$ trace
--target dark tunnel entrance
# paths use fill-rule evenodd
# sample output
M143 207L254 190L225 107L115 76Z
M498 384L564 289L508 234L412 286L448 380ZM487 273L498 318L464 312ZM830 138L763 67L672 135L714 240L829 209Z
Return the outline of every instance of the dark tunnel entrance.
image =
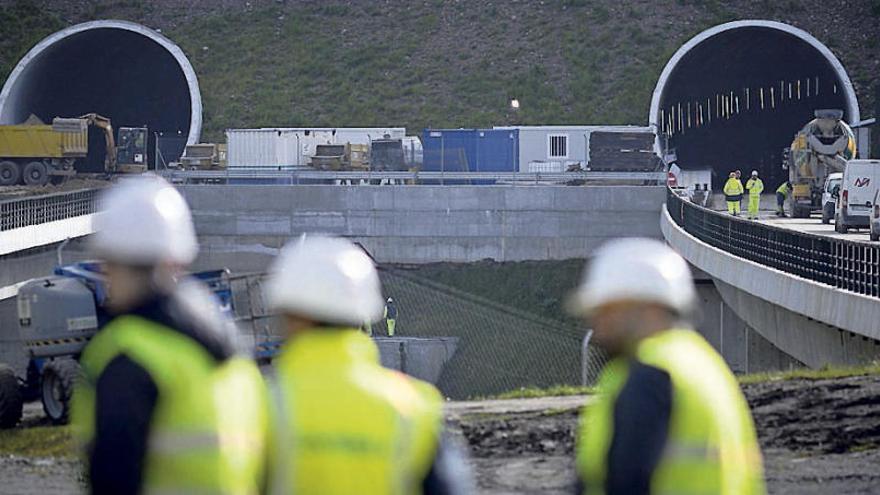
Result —
M19 63L19 67L10 75L0 99L0 123L23 123L32 113L48 124L55 117L73 117L93 112L109 117L117 134L120 127L147 127L149 132L148 157L152 168L155 158L155 133L187 137L187 142L198 142L201 123L201 102L194 73L180 50L166 39L142 26L114 21L98 21L84 30L81 25L56 33L42 41ZM89 157L77 168L82 171L102 171L105 153L103 134L93 127L90 131ZM179 138L173 140L180 152L185 143ZM165 155L179 154L178 150L163 150Z
M832 108L844 109L844 119L849 122L858 118L858 109L849 79L831 52L808 34L784 24L755 21L756 26L741 20L735 28L722 29L689 46L685 45L667 67L657 88L651 118L658 125L661 146L676 150L678 166L686 170L713 169L713 186L719 190L730 171L740 168L745 176L752 170L758 170L765 183L765 188L775 187L789 176L782 166L783 149L789 146L796 132L812 119L815 109Z

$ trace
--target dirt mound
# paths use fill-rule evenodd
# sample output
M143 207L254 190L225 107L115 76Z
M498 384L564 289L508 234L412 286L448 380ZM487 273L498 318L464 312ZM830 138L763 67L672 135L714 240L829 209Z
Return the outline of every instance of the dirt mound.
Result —
M875 467L880 455L880 376L861 376L839 379L774 381L743 386L744 392L752 410L765 459L766 477L770 493L798 494L841 493L876 493L880 478ZM557 398L462 403L453 403L448 410L451 427L459 432L470 449L480 493L565 493L574 481L573 454L580 410L588 398L584 397Z
M81 178L77 177L69 180L62 184L56 185L48 184L44 186L0 186L0 200L16 199L20 198L86 189L94 189L106 187L112 183L107 180L89 177Z
M745 389L756 423L762 445L766 448L781 448L797 452L843 453L876 448L880 445L880 377L870 376L827 380L796 380L749 385Z
M553 411L513 415L507 418L488 418L468 421L460 425L461 431L471 448L471 454L475 457L490 457L517 456L525 454L572 455L574 451L578 409L557 412Z

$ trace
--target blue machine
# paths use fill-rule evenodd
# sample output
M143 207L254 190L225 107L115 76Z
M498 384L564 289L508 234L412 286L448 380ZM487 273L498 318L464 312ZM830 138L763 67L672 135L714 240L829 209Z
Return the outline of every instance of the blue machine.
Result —
M438 172L446 171L455 172L516 172L519 168L519 130L515 129L425 129L423 135L423 170ZM480 181L484 183L493 183L493 181Z
M28 362L22 377L12 367L0 364L0 428L13 427L21 418L23 401L40 398L47 417L56 424L66 423L69 413L69 404L74 384L80 373L78 358L91 337L110 319L104 308L108 295L101 262L84 261L79 263L57 266L52 275L27 281L19 287L17 299L19 334L27 354ZM198 272L190 275L206 285L216 297L219 309L230 318L235 318L235 301L228 269ZM258 344L254 350L255 358L266 361L271 360L278 352L282 342L269 341Z

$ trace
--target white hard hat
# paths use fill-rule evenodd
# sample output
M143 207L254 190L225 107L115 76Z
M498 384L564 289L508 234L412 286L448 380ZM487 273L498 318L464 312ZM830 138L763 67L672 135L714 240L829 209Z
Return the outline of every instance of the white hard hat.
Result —
M392 301L393 303L393 300L390 296L388 299L387 297L387 302L391 303Z
M384 307L378 274L372 260L359 248L349 241L340 238L309 236L293 242L284 247L270 269L270 276L265 289L268 303L273 310L304 316L320 322L344 324L358 326L368 321L375 321L380 318Z
M752 176L756 176L758 175L758 171L757 170L753 170L751 173Z
M588 315L601 306L612 302L625 301L647 302L661 304L685 316L693 308L696 296L690 270L684 259L662 242L643 238L629 238L610 241L599 248L584 274L581 284L568 301L568 310L575 315Z
M166 181L153 175L146 175L142 177L127 179L113 186L100 197L99 202L101 209L95 220L95 233L92 240L92 248L99 256L109 260L134 265L152 265L163 261L183 265L191 263L198 253L198 245L189 207L178 191Z

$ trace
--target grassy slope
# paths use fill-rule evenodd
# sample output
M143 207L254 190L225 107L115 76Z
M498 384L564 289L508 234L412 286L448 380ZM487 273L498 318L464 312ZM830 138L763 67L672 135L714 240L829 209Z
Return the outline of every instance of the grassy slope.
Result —
M0 0L0 67L1 81L35 40L66 24L97 18L123 18L158 27L183 47L199 74L205 105L205 134L208 139L220 139L224 128L287 125L404 125L416 132L424 127L488 126L509 123L644 123L653 86L668 57L690 36L712 25L737 18L770 18L792 23L810 31L835 50L849 70L866 107L872 100L870 86L876 78L880 33L880 0L851 1L846 9L817 0L794 1L644 0L617 2L606 0L567 0L536 2L473 0L467 2L421 1L392 1L384 4L338 0L322 2L289 1L213 2L198 0L56 2L32 0ZM519 115L506 114L507 100L516 95L524 105Z
M826 367L819 369L798 369L780 372L770 372L742 375L737 377L740 384L745 386L753 384L789 380L827 380L859 376L880 375L880 365L876 364L853 367ZM596 389L592 387L562 386L543 388L529 387L480 398L477 400L532 398L590 394L595 393Z

